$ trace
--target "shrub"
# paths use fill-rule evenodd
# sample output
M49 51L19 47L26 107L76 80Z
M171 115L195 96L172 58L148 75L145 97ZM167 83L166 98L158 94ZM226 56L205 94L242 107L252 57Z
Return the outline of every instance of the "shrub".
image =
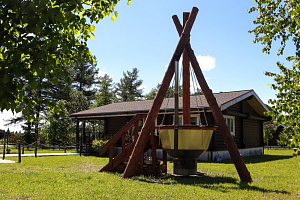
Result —
M11 150L8 146L6 149L6 153L9 154L11 153Z
M108 155L109 151L103 152L101 150L102 146L103 146L110 140L106 139L108 140L104 139L100 139L100 140L95 139L94 141L93 139L92 147L97 150L99 156L104 157L108 157L109 153Z

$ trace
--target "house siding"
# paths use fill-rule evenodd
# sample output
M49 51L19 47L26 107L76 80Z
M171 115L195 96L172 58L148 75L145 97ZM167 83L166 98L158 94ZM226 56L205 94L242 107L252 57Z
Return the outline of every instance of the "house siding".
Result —
M233 137L236 144L239 149L257 147L263 146L263 122L259 120L248 119L244 117L239 116L235 116L235 136ZM123 117L116 117L106 118L106 135L113 135L119 131L133 116L125 116ZM208 151L217 151L228 150L225 144L222 136L218 128L214 133ZM253 108L245 101L240 102L235 104L227 109L238 113L254 114L253 115L257 114ZM164 125L173 125L173 114L159 114L157 122L157 126L161 124L162 120L164 121ZM207 112L204 117L203 113L200 114L201 123L205 125L207 120L208 125L216 125L214 118L211 112Z
M244 138L245 148L259 147L263 146L262 131L262 122L258 120L244 119Z
M118 132L123 126L133 118L133 116L126 116L122 117L110 117L105 119L105 127L106 131L105 135L110 135L112 136Z
M249 119L243 117L237 116L235 116L235 136L233 137L236 144L239 149L257 147L259 147L263 146L263 134L262 127L263 129L262 121ZM214 133L211 144L209 150L226 150L227 148L225 144L219 129L217 129ZM254 109L246 102L248 101L242 101L228 108L228 110L240 113L254 114L255 115L256 113Z
M243 126L244 136L243 141L245 145L245 148L258 147L264 146L263 145L263 121L250 119L243 119ZM243 111L244 113L248 113L253 115L257 115L256 111L249 105L247 101L243 101Z

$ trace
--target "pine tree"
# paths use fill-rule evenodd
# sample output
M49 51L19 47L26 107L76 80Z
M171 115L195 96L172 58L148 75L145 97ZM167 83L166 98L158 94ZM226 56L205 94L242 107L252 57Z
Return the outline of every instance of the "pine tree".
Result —
M95 106L97 107L109 104L113 103L115 99L116 98L114 94L113 82L112 78L108 75L106 74L102 77L100 77L99 86L99 90L97 91L96 98L96 102Z
M120 101L133 101L142 97L143 90L138 88L142 85L143 81L140 79L138 79L138 70L137 68L133 68L132 72L129 71L125 72L127 73L123 72L123 78L120 79L120 83L117 83L117 85L116 92L118 96Z

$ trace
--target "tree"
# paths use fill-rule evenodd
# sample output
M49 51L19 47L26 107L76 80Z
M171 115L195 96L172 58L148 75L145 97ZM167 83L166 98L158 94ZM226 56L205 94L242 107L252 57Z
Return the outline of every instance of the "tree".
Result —
M267 0L263 1L259 0L253 0L257 3L257 7L252 7L248 12L250 13L258 11L259 13L256 20L253 23L257 26L252 30L248 32L254 33L255 37L254 42L256 43L260 42L264 46L262 51L269 54L273 43L275 40L280 41L281 45L278 50L278 55L282 55L288 41L291 40L293 41L296 48L295 54L299 59L300 53L300 39L299 34L300 26L298 25L300 22L300 5L298 1L290 0L283 1L281 0Z
M145 95L145 98L149 100L150 99L154 99L157 93L160 86L160 84L158 84L154 89L153 87L149 93ZM166 93L165 98L173 98L175 95L175 87L173 86L169 86L169 87ZM179 86L179 96L181 97L183 93L182 86Z
M113 81L111 77L108 75L106 74L102 77L100 77L99 85L99 89L96 95L96 102L95 106L97 107L105 105L110 104L113 102L114 102L115 96L114 94Z
M74 113L79 112L83 110L87 110L88 109L90 104L88 100L86 100L85 96L84 96L82 91L71 91L70 95L70 99L66 102L66 106L68 109L69 113Z
M285 133L290 133L292 140L290 146L298 147L295 150L295 155L297 155L299 150L300 140L300 79L300 71L299 64L293 65L292 69L288 69L278 62L277 65L280 70L279 74L268 72L265 73L266 75L274 78L275 83L271 84L271 87L278 92L276 95L277 99L269 100L269 102L272 106L269 115L274 116L274 122L276 125L281 124L285 125Z
M54 111L54 109L53 109L47 113L45 119L45 123L43 132L47 134L48 138L48 142L51 144L65 143L65 144L69 142L70 136L71 132L72 134L71 118L69 117L69 113L65 107L65 104L63 100L60 100L58 103L60 108L61 108L59 112Z
M273 89L278 91L277 99L273 100L269 100L269 102L272 106L269 114L275 117L274 122L276 124L280 123L286 126L286 130L291 135L292 139L291 145L296 147L294 155L297 155L299 151L300 141L300 97L300 88L299 84L300 72L300 28L299 24L300 20L300 6L299 1L289 0L285 1L279 0L268 0L264 1L256 0L257 6L252 8L248 11L250 13L258 11L259 14L254 22L256 26L250 33L255 33L254 43L260 42L264 46L262 51L269 54L272 46L275 40L280 41L280 46L278 50L278 56L282 55L286 46L288 41L293 41L295 48L295 54L287 57L287 61L292 62L292 65L289 69L277 61L277 66L280 70L279 74L268 72L265 73L266 75L274 78L275 84L270 85Z
M138 79L138 70L137 68L133 68L132 72L128 71L126 72L128 73L123 72L123 78L120 79L120 83L118 83L116 84L117 88L116 87L116 92L119 97L120 100L123 101L133 101L142 97L143 97L142 93L143 93L142 89L139 89L139 88L142 84L143 81Z
M191 96L202 95L203 95L203 93L201 89L197 87L194 92L194 93L191 94Z
M23 112L27 109L26 105L30 102L36 101L36 99L28 99L24 90L24 85L28 84L34 89L41 89L35 80L35 77L48 80L56 85L58 84L58 78L66 75L63 66L68 65L80 60L84 61L88 59L91 63L95 63L87 46L87 40L94 37L93 32L96 29L92 23L97 23L106 16L113 14L112 19L113 21L118 14L114 9L119 0L94 0L88 1L84 0L72 1L48 0L12 0L8 1L0 1L0 89L0 110L10 110L20 112L23 107ZM52 106L56 103L55 101L43 100L48 106Z
M71 72L72 80L72 84L73 88L77 91L82 91L87 100L89 100L93 99L96 92L95 88L93 88L93 86L96 82L96 77L98 73L98 69L96 69L96 67L97 63L91 63L87 60L88 61L83 62L80 60L77 61L70 66L72 70ZM95 60L97 58L93 57L94 61Z
M145 95L145 97L147 100L154 99L157 93L160 86L160 84L157 84L157 86L151 89L150 92Z
M269 142L273 137L275 133L277 128L275 124L271 121L266 121L268 122L264 122L263 127L263 132L264 144L268 146L269 146Z

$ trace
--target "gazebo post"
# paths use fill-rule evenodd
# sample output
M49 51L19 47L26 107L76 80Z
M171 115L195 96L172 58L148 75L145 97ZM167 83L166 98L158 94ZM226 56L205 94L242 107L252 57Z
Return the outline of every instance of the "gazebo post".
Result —
M76 151L78 154L79 150L79 119L76 119L76 137L75 135L76 139Z

